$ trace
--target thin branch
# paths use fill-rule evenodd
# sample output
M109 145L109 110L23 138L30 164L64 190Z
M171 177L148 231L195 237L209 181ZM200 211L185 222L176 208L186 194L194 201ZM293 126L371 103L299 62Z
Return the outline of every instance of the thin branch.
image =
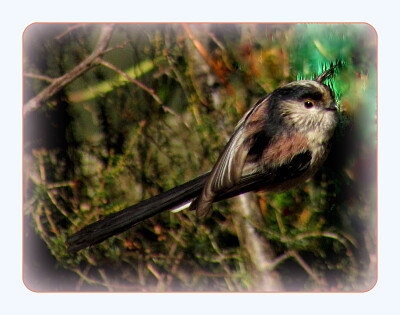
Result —
M77 24L67 28L64 32L59 35L54 38L58 40L59 40L67 34L76 29L84 26L86 24Z
M221 66L216 62L208 52L202 43L196 37L189 26L190 25L184 24L183 23L183 28L185 32L194 45L208 65L210 66L219 79L224 85L226 87L230 94L235 95L234 90L233 88L228 81L227 82L226 76L222 70L221 71Z
M189 126L189 125L182 116L169 107L164 105L162 107L164 111L169 113L178 118L184 125L184 126L190 130L191 130L191 126Z
M147 264L146 265L148 269L158 281L157 284L157 289L160 291L164 291L166 286L165 285L164 279L163 275L158 272L151 262L147 262Z
M322 231L317 231L315 232L302 233L293 237L293 240L300 240L305 238L322 237L334 239L341 243L342 245L348 249L347 240L355 246L357 246L357 244L355 240L351 239L347 239L339 235L339 234L327 231L328 232Z
M291 250L290 252L289 250L290 256L292 256L299 264L309 275L313 280L321 286L323 287L327 285L326 281L322 278L317 275L305 261L298 253L297 251Z
M78 274L78 276L89 284L98 285L100 285L106 287L108 286L104 283L100 281L89 278L86 274L82 272L77 268L70 269L77 274Z
M76 184L72 181L65 181L61 182L58 182L50 184L47 185L48 189L51 190L60 188L65 187L74 187L75 185Z
M98 58L104 54L107 47L113 31L114 25L112 24L105 24L102 28L100 36L97 44L93 52L84 60L74 68L70 71L60 77L53 79L52 83L38 94L26 103L23 109L24 116L40 107L41 103L47 100L89 69L94 66L98 63Z
M292 257L290 252L285 252L285 253L278 257L277 257L268 265L265 267L269 270L274 270L276 267L287 259L291 257Z
M135 84L144 90L148 93L155 99L157 103L162 104L162 102L158 96L154 91L154 90L148 87L139 81L131 77L125 72L118 68L112 64L100 58L99 59L99 63L104 66L108 68L113 70L125 78L129 81Z
M82 274L86 276L89 272L90 268L92 267L91 265L87 265L84 271L79 271L79 273L78 274L78 269L70 269L75 272L79 275L79 279L77 283L76 282L75 290L78 291L80 290L83 285L85 280L84 278L80 276Z
M69 215L57 201L56 197L54 196L53 192L49 191L47 191L47 195L49 199L51 202L60 213L73 224L76 225L76 223L71 219Z
M26 72L28 73L24 73L24 76L30 78L42 80L47 82L52 83L54 80L55 79L48 76L37 74Z
M49 224L51 229L50 229L52 233L53 233L57 236L59 236L60 233L51 215L51 211L46 207L45 206L44 210L46 217L47 221Z
M115 291L112 284L110 284L110 283L104 270L105 269L99 268L97 269L99 270L97 270L101 277L103 281L103 285L110 291Z

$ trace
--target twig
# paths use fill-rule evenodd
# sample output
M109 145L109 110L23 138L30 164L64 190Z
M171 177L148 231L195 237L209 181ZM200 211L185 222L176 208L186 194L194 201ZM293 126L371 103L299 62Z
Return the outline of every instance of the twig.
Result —
M46 195L50 201L56 208L60 212L71 222L75 225L75 224L69 217L67 213L57 201L52 191L62 187L71 187L74 183L71 181L66 181L57 183L49 184L47 183L47 179L44 162L44 157L43 159L45 153L40 151L35 151L34 154L39 162L39 171L38 169L39 175L35 172L30 175L31 180L33 181L36 186L43 186L46 191ZM53 231L57 230L53 222ZM49 216L50 214L46 212L46 215ZM50 219L52 218L47 218L51 224ZM55 234L59 234L58 232Z
M91 267L91 265L87 265L84 271L78 273L78 269L70 269L75 272L79 275L79 279L75 287L76 291L79 291L82 286L83 285L85 280L81 275L82 274L86 276L88 273Z
M103 285L110 291L114 291L114 289L112 285L109 281L104 270L101 268L100 268L96 271L98 271L102 279L104 284Z
M322 286L326 286L327 285L325 280L324 279L319 277L311 268L303 259L298 253L297 251L292 250L290 251L289 252L290 256L292 256L299 264L309 275L315 282Z
M76 29L84 26L84 24L77 24L67 28L64 32L59 35L54 38L58 40L59 40L67 34L72 31Z
M300 240L305 238L322 237L334 239L341 243L344 247L348 248L347 242L346 239L335 233L327 231L328 232L320 231L322 232L317 231L315 232L302 233L293 237L293 240ZM357 246L357 244L355 240L349 239L347 240L355 246Z
M158 281L157 285L157 289L160 291L163 291L165 288L164 278L155 268L151 262L147 262L147 264L146 264L148 269Z
M97 58L103 55L111 37L113 31L114 25L110 24L105 24L102 29L99 38L98 42L93 52L84 60L74 68L70 71L60 77L53 79L52 83L38 94L26 103L23 110L23 114L26 115L32 111L40 107L40 104L48 99L58 92L71 82L95 65L97 64L98 60Z
M58 211L67 219L73 224L76 225L76 223L70 218L68 214L63 208L57 201L54 195L53 196L53 192L47 190L47 192L46 192L49 199Z
M292 257L290 252L286 252L280 256L275 258L266 268L270 270L274 270L277 266L287 259L291 257Z
M90 284L96 285L100 285L106 287L108 287L103 282L96 280L94 280L90 278L85 274L82 272L77 268L72 268L71 270L75 272L75 273L79 275L79 277L85 281Z
M186 33L194 45L208 65L210 66L219 79L224 85L227 89L230 94L234 95L234 90L227 80L225 75L221 69L220 65L213 59L202 44L196 37L189 26L187 24L183 24L183 28Z
M44 210L44 211L48 222L50 226L51 230L51 232L55 234L57 236L59 236L59 230L57 228L56 224L54 222L53 218L51 217L51 213L49 209L46 206Z
M52 78L48 76L37 74L26 72L28 73L24 73L24 76L27 77L41 80L46 81L50 83L54 81L54 78Z
M191 129L191 128L181 115L174 111L174 110L167 106L163 105L162 107L164 111L165 111L171 114L176 117L183 123L186 128Z
M144 90L152 96L157 102L157 103L162 104L162 102L160 99L154 91L154 90L148 87L139 81L131 77L125 72L108 62L100 58L98 60L100 64L108 68L113 70L125 78L129 81L135 84Z
M72 181L62 181L64 182L60 182L49 184L47 185L49 189L56 189L64 187L72 187L74 186L74 182Z

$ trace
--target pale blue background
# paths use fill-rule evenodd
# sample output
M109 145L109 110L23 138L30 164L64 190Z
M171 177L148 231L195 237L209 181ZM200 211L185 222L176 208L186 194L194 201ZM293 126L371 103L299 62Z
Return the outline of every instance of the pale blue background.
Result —
M383 0L376 2L340 0L328 1L278 1L272 4L268 1L212 1L208 0L196 1L122 1L118 0L108 1L16 1L3 3L1 22L0 74L1 102L0 126L1 143L1 190L0 222L1 274L0 295L2 312L17 314L108 314L112 315L123 314L205 314L292 314L378 314L399 312L399 244L400 216L399 171L400 103L398 94L400 90L399 73L399 38L398 5L393 1ZM326 21L333 22L368 22L377 30L379 49L378 75L379 147L379 189L378 193L379 207L379 266L378 283L374 289L367 293L315 294L306 293L254 294L241 293L193 294L147 293L143 294L99 293L95 294L81 293L64 294L54 293L33 293L24 287L22 280L22 196L21 192L22 174L22 116L21 112L22 92L22 33L31 22L58 22L118 21L125 22L154 21L177 22L181 21L278 22Z

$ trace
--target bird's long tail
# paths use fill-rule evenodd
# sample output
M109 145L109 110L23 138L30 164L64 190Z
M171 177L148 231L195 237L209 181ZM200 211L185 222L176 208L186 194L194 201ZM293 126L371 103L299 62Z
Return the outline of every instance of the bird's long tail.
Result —
M102 219L87 226L71 236L67 239L68 251L75 252L92 245L99 243L112 236L123 232L144 220L164 211L173 209L181 206L186 203L189 203L200 194L209 173L207 173L179 186L151 198L142 201L136 204L118 212L107 216Z

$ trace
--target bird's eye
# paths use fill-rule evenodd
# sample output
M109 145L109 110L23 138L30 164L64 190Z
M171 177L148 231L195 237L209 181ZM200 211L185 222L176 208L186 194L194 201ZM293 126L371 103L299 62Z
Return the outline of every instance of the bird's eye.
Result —
M314 104L312 101L308 100L304 102L304 106L307 108L311 108L315 105Z

